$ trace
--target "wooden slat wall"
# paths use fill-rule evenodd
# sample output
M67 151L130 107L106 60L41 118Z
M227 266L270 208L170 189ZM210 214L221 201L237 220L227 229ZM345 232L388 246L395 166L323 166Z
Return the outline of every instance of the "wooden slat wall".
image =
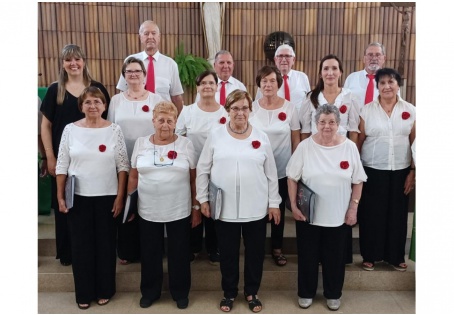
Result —
M349 73L363 69L363 51L368 42L377 41L384 43L387 50L387 66L397 69L399 62L402 16L391 7L381 7L379 2L326 2L278 3L244 2L227 2L225 8L224 34L221 47L232 52L235 62L234 76L243 81L254 98L256 92L255 75L261 66L272 63L266 59L263 49L264 40L267 34L277 31L283 31L291 34L295 42L297 56L294 68L306 72L312 85L316 85L319 60L328 53L336 54L343 61L344 69L343 80ZM125 56L142 50L137 31L141 22L147 19L155 20L161 29L161 52L173 58L180 41L184 43L186 51L202 57L208 58L201 21L200 2L150 2L146 3L120 2L68 2L64 3L38 2L38 72L42 74L38 81L38 86L47 86L57 79L60 62L58 57L63 46L69 43L77 44L86 51L90 71L95 79L101 81L112 96L117 92L115 88ZM416 105L415 85L416 65L415 47L416 35L415 10L410 18L410 33L407 37L407 47L405 65L406 99ZM186 91L184 97L185 104L192 104L195 95L192 91Z

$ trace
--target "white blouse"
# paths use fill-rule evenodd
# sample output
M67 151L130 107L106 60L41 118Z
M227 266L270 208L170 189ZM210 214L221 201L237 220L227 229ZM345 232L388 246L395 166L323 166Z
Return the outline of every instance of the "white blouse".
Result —
M400 170L408 167L411 163L411 149L409 136L416 119L416 107L413 105L403 100L398 95L398 101L394 107L390 117L388 116L379 103L378 99L364 106L361 111L361 116L365 123L365 135L366 137L361 150L361 158L364 166L380 170Z
M229 134L226 125L211 131L206 141L197 165L197 177L196 181L197 193L197 200L201 203L208 201L208 186L210 178L223 192L223 199L220 220L228 222L249 222L261 219L268 214L268 207L278 208L281 198L278 193L278 184L276 167L270 143L266 134L254 127L249 137L242 140L236 139ZM257 149L253 147L253 141L257 145Z
M109 120L121 126L125 139L128 155L130 159L135 142L138 137L147 135L155 132L152 121L154 108L157 103L163 100L162 97L156 94L149 92L147 99L142 101L131 101L126 98L122 92L113 96L109 105L107 120Z
M255 127L265 132L267 135L271 144L277 169L278 177L280 179L286 177L285 169L292 153L291 131L300 130L300 124L298 118L298 113L296 107L291 102L285 101L283 106L280 108L272 110L268 110L263 108L259 105L258 101L254 101L252 105L252 111L249 117L249 122Z
M188 217L191 212L191 208L190 169L195 169L196 165L194 161L194 149L190 140L184 137L180 136L172 143L165 145L155 145L149 141L150 135L143 137L139 137L136 141L132 155L131 162L131 167L137 168L138 174L138 212L140 216L147 221L160 222L168 222L182 219ZM176 159L169 158L169 151L175 151L177 154Z
M61 140L59 150L56 169L56 175L65 174L69 176L75 175L75 194L82 196L94 196L117 195L118 187L117 173L123 171L129 172L129 161L127 156L125 143L121 128L117 125L113 123L107 127L99 128L86 128L77 126L73 123L69 123L64 129Z
M196 102L192 105L184 106L182 111L179 116L177 121L175 133L178 134L187 136L191 141L193 143L196 154L196 164L209 133L212 129L223 125L229 122L228 114L222 105L216 112L207 112L200 109Z
M320 145L315 142L311 136L300 143L292 156L287 167L287 177L295 181L301 180L316 193L315 201L314 218L313 225L328 227L334 227L341 226L344 222L346 213L348 209L352 190L351 185L360 183L366 181L367 177L361 163L357 147L351 140L347 139L339 145L329 147ZM341 168L341 162L348 162L348 166L345 168Z
M334 104L340 111L340 122L338 130L338 134L346 136L347 131L359 132L359 124L360 120L359 116L360 112L360 104L356 96L348 89L342 88L341 93L336 98ZM302 126L301 133L312 133L312 136L318 132L317 128L317 124L315 120L316 109L312 103L309 96L306 97L300 112L300 121ZM318 103L321 105L329 103L328 102L321 91L318 97Z

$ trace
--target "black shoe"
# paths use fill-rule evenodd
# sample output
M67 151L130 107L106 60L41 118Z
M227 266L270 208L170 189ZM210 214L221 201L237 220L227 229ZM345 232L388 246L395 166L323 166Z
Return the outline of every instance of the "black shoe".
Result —
M213 265L219 265L220 261L220 256L219 252L214 252L216 253L212 253L208 254L210 262Z
M60 260L61 265L65 266L69 266L73 263L66 261L64 261Z
M184 299L177 300L176 303L178 308L181 309L185 309L187 308L189 303L189 299L188 298L184 298Z
M140 300L140 307L143 308L147 308L151 306L153 304L154 300L148 298L142 297Z

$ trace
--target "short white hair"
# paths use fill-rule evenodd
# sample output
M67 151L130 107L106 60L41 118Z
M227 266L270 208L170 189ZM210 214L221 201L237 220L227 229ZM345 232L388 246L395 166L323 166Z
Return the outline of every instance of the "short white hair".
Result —
M160 34L160 30L159 27L156 22L155 22L151 20L147 20L145 21L140 25L139 30L139 35L142 35L144 26L146 25L144 24L151 24L155 25L157 29L159 34Z
M277 48L275 54L275 58L278 55L281 50L286 49L290 50L292 56L295 57L295 53L292 47L293 46L291 46L287 44L283 44L281 45Z

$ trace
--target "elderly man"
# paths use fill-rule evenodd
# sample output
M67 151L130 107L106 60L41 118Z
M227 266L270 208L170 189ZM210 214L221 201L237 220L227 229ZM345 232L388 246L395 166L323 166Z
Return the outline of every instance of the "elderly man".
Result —
M160 36L160 31L158 26L154 21L148 20L141 24L139 31L140 40L144 48L144 51L128 56L125 60L132 56L142 60L147 69L146 80L146 89L154 93L159 95L166 100L173 102L180 113L183 106L183 90L179 76L178 67L174 60L164 55L159 52ZM116 88L122 91L127 90L127 83L121 74Z
M365 66L364 70L351 73L346 79L344 87L350 89L358 98L360 104L367 104L374 100L378 97L378 90L376 87L374 80L376 71L382 68L386 60L385 47L381 44L377 42L372 42L365 48L363 60Z
M217 91L215 95L216 102L224 106L227 96L233 91L237 89L248 91L243 83L232 76L233 71L234 67L234 63L233 58L230 52L226 50L221 50L215 54L214 69L218 77L218 86ZM200 96L198 92L196 97L195 102L199 102Z
M307 76L304 72L293 70L291 69L295 61L295 53L292 47L287 44L283 44L276 49L274 60L277 67L281 73L283 78L283 83L278 92L278 96L284 98L294 104L299 112L302 103L306 96L306 93L311 90L310 84ZM259 88L256 95L255 100L257 100L263 96Z

